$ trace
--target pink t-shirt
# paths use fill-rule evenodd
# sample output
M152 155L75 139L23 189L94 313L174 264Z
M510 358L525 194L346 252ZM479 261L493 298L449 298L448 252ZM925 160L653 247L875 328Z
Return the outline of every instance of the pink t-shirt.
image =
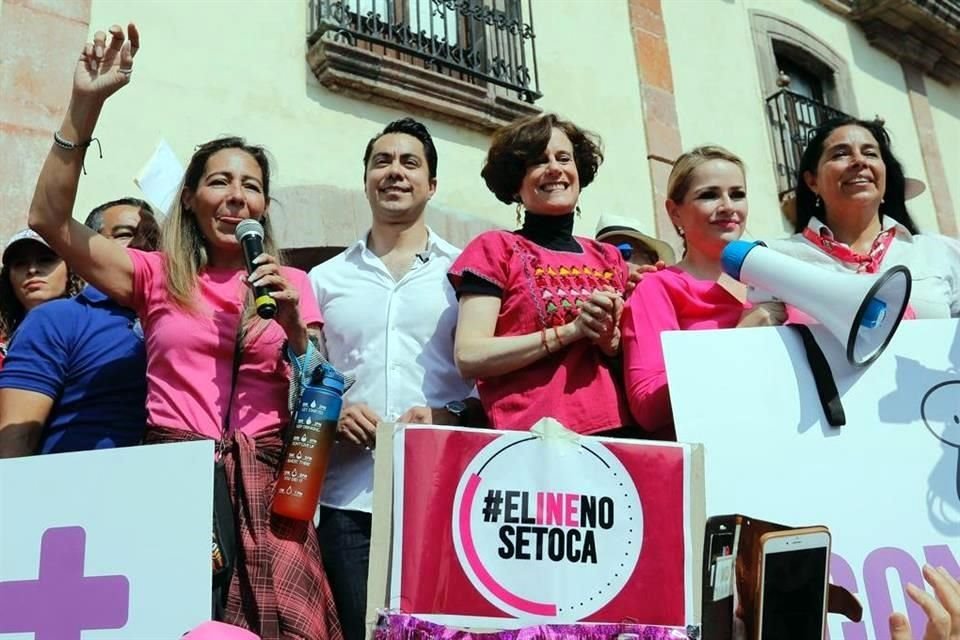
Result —
M183 310L167 295L165 254L143 252L130 249L129 253L134 265L133 306L141 320L146 340L147 362L147 409L150 424L186 430L219 440L230 393L236 333L248 287L240 279L246 273L233 269L207 268L199 274L196 291L197 307L193 312ZM287 400L289 384L289 365L281 354L286 335L276 322L270 321L251 343L246 344L241 359L230 419L231 430L239 430L253 437L284 426L289 419ZM323 322L307 273L283 266L283 274L300 291L300 312L306 325ZM256 326L250 333L257 333L260 327Z
M584 253L546 249L515 233L489 230L475 238L452 265L449 276L454 288L458 288L464 273L469 272L502 289L501 305L494 336L525 335L572 321L579 312L578 304L589 298L593 292L608 285L622 293L627 273L626 266L615 247L584 238L576 238ZM587 434L631 424L623 393L615 379L616 375L602 355L601 351L588 340L582 339L522 369L504 375L487 377L477 380L478 393L492 425L499 429L527 430L543 417L553 417L571 430Z
M627 301L622 321L622 346L624 358L624 381L631 413L639 425L663 439L676 440L668 389L660 333L669 330L701 330L733 328L737 325L745 308L743 304L715 281L700 280L674 266L660 271L646 274Z

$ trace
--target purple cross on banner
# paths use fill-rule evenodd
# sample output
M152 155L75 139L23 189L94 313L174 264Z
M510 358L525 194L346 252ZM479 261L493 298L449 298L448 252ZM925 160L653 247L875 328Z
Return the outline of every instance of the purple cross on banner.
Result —
M83 526L48 528L42 536L39 572L36 580L0 582L0 633L33 632L36 640L80 640L82 630L123 628L127 622L129 611L129 582L124 575L84 576L85 546L85 531Z

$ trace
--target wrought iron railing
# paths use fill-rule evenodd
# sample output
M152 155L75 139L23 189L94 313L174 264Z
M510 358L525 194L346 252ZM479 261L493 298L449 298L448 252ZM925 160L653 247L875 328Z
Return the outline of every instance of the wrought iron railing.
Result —
M778 189L780 196L793 189L802 153L811 135L821 123L829 119L846 115L841 111L786 89L782 89L767 98L767 112L775 144L775 148Z
M326 36L369 50L420 63L426 68L457 77L475 84L491 83L515 93L520 99L531 103L540 98L532 17L531 0L450 0L309 0L310 20L308 41L310 45Z

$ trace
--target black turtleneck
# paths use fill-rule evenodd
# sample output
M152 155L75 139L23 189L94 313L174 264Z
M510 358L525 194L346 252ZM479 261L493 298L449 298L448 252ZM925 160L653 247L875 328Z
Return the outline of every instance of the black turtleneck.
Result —
M559 215L537 214L527 211L521 228L512 232L548 250L578 253L583 253L583 249L572 234L574 222L574 213ZM458 299L463 295L484 295L502 298L503 292L500 287L468 271L463 273L459 287L456 292Z
M544 248L556 251L565 251L579 253L583 253L583 249L575 239L572 234L574 222L574 213L559 215L546 215L527 212L525 216L523 226L515 232L519 235Z

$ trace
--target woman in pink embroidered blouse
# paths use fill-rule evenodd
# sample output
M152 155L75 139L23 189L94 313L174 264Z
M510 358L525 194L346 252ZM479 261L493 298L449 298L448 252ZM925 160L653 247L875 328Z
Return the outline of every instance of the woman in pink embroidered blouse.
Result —
M790 238L769 243L771 248L827 269L849 273L880 273L897 264L910 268L913 284L907 318L960 318L960 243L956 239L936 234L920 233L906 207L906 181L902 165L893 154L889 137L881 122L842 117L824 122L810 140L801 158L795 190L796 198L795 235Z
M495 132L482 174L489 189L504 203L515 204L526 211L522 227L516 231L489 231L475 238L451 267L449 277L460 299L455 354L457 365L464 377L476 378L480 398L494 428L528 430L541 418L553 417L570 429L585 434L610 433L632 423L609 357L618 353L620 338L618 325L628 270L616 247L571 234L580 191L591 183L603 158L595 136L552 114L524 118Z
M676 265L646 275L629 298L623 316L624 381L631 413L638 424L655 439L676 440L660 336L661 331L717 329L782 324L787 316L781 303L769 303L748 307L718 282L722 272L721 254L727 243L741 238L747 219L747 205L744 167L740 158L718 146L703 146L683 154L676 160L668 180L667 211L678 233L684 240L685 255Z

